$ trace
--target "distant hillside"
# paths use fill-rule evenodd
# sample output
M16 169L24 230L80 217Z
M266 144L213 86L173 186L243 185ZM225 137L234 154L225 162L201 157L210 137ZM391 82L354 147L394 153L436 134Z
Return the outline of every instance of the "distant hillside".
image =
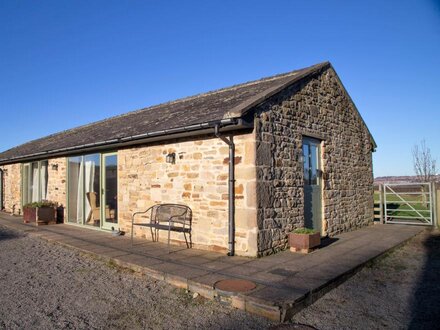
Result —
M415 182L419 182L419 181L416 176L383 176L381 177L377 177L373 180L375 184L392 183L400 183ZM435 181L439 182L440 180L440 175L437 175L437 180Z

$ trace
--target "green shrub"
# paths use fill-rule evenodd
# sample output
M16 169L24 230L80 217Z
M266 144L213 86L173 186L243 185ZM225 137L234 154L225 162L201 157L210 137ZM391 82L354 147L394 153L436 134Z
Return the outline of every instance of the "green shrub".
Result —
M294 230L293 233L298 234L315 234L317 231L313 229L307 228L298 228Z
M37 208L48 207L58 207L58 203L54 201L44 200L43 200L39 202L35 202L29 203L23 206L25 208L34 208L39 207Z

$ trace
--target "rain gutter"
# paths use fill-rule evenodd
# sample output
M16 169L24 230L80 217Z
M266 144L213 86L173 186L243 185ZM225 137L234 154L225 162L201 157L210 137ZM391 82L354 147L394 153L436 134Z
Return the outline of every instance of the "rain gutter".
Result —
M96 151L108 150L112 150L124 147L162 141L215 133L215 127L222 127L222 131L231 131L250 128L254 124L241 118L230 118L221 120L163 130L156 131L120 138L107 140L63 148L57 149L4 159L0 159L0 165L31 161L70 155L88 153Z

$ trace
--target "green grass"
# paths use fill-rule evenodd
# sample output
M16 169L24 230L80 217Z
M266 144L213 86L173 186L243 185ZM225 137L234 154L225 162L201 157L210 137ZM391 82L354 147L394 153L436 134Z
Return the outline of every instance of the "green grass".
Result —
M418 213L409 206L412 206L415 210L420 211L420 214L426 217L429 217L429 203L424 203L422 194L411 194L399 193L399 196L392 194L387 194L386 198L387 200L387 215L390 216L397 217L401 216L408 217L420 217ZM378 192L374 192L375 209L380 207L379 203L380 199ZM378 209L375 213L376 216L380 215ZM404 203L402 199L408 203L409 204Z

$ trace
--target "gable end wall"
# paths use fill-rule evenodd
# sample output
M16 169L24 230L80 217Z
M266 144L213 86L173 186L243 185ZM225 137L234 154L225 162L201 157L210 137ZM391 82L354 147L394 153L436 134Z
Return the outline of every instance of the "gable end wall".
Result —
M324 227L329 236L371 224L373 220L373 184L372 161L372 141L367 128L340 83L333 69L329 68L325 71L291 86L257 107L255 123L256 131L257 199L258 251L259 255L267 255L287 248L287 235L290 230L304 226L302 143L303 136L322 137L322 154L323 188L322 192Z

